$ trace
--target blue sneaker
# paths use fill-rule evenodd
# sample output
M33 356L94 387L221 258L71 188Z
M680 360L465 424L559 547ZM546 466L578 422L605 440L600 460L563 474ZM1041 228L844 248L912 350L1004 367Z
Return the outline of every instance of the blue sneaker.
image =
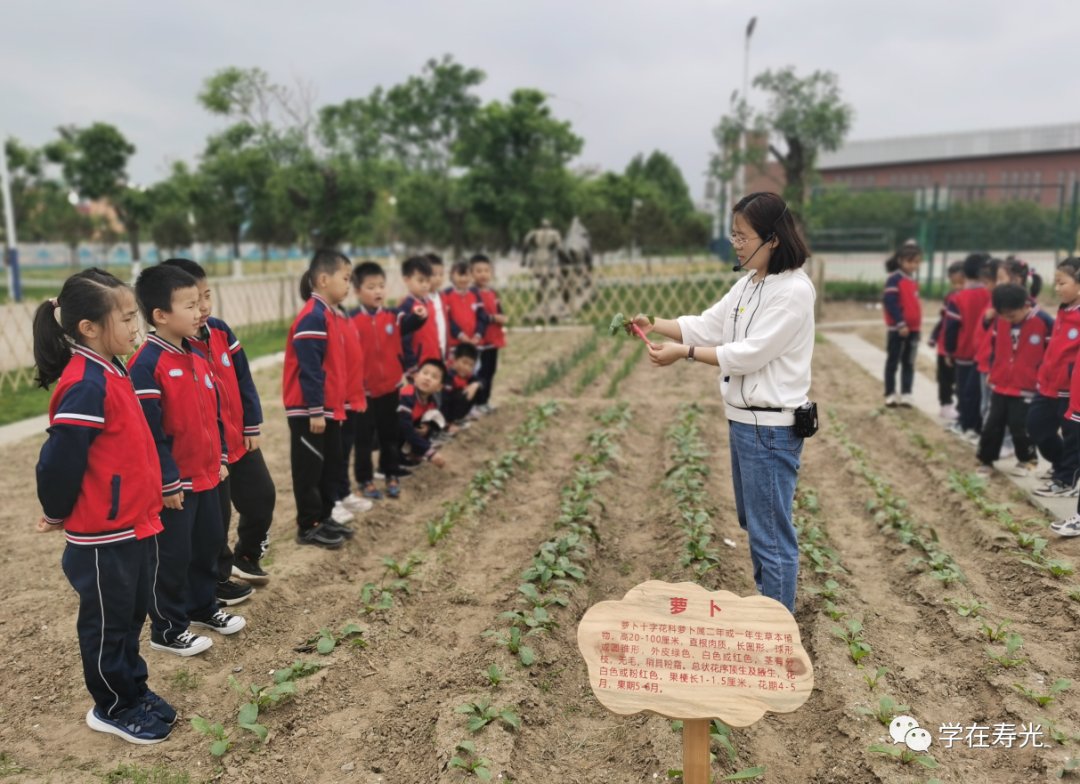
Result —
M392 479L387 482L386 492L389 499L399 499L401 491L397 479Z
M150 713L156 716L167 725L171 726L175 724L177 717L177 712L169 703L151 690L147 689L142 698L142 703Z
M95 706L89 710L86 716L87 726L96 731L115 735L130 743L144 745L159 743L169 737L172 729L153 713L149 712L144 703L120 712L115 718L108 718Z
M365 498L376 500L379 500L383 498L381 491L379 491L373 482L364 486L362 493Z

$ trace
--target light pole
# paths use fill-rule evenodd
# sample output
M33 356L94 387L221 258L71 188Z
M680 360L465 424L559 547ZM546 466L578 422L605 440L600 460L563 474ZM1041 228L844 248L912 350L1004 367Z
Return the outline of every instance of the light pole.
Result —
M0 196L2 194L6 243L8 248L8 255L6 260L8 292L11 299L17 302L22 300L21 284L18 263L17 235L14 220L14 206L11 197L9 175L6 159L5 142L0 138Z
M749 57L751 37L756 26L756 17L752 17L746 28L744 42L744 54L743 85L741 97L743 103L748 109L749 105ZM733 202L745 196L746 180L746 165L745 161L747 138L745 124L741 130L739 142L739 153L740 159L736 182L736 193L733 198Z

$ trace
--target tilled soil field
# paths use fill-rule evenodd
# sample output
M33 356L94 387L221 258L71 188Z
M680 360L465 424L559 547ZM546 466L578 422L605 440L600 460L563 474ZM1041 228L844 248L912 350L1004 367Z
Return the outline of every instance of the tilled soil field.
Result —
M683 364L654 371L631 341L595 340L584 332L515 333L501 363L494 396L499 408L446 446L447 469L427 466L404 483L401 501L383 500L356 522L357 536L342 551L328 552L295 546L287 437L276 370L258 376L266 417L264 449L279 492L268 567L274 579L237 610L248 618L247 629L189 660L145 650L153 687L181 711L181 721L167 743L138 748L90 731L82 721L88 706L74 633L76 598L59 569L61 539L37 534L33 470L40 437L7 448L8 471L0 480L0 560L8 592L0 614L0 779L39 782L350 782L402 784L490 779L534 784L671 781L680 763L680 737L661 716L612 716L593 699L576 645L576 622L587 607L650 579L696 580L673 491L663 480L675 447L670 431L692 402L710 476L706 489L715 563L700 582L744 595L754 591L746 542L735 517L725 422L713 368ZM1037 782L1053 780L1070 757L1080 757L1080 684L1055 691L1055 681L1080 677L1080 592L1066 564L1080 560L1080 540L1061 541L1045 530L1046 519L1007 483L973 484L961 473L972 465L968 450L914 411L879 410L879 384L826 342L816 347L813 393L823 412L823 429L804 449L798 515L807 546L796 617L815 666L815 692L801 709L732 731L715 744L717 777L763 765L765 782ZM889 700L932 732L934 769L870 750L888 739ZM253 686L261 690L266 743L236 723ZM220 757L189 720L196 716L220 725L231 747ZM525 575L544 549L568 556L562 574ZM362 631L322 655L313 640L323 628L336 635L349 623ZM272 685L297 660L322 666L275 693ZM459 706L488 704L491 721L474 733ZM530 579L551 601L538 614L519 586ZM834 633L860 623L858 665L848 642ZM515 640L513 622L528 632L526 617L543 630ZM942 725L960 725L964 732L948 743Z

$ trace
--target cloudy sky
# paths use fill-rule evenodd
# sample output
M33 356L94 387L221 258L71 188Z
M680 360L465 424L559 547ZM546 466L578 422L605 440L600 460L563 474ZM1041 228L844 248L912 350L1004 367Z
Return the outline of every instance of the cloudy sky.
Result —
M802 75L817 69L834 70L856 115L851 139L1080 121L1079 1L1057 0L1017 3L1012 0L910 0L902 4L855 0L761 0L749 4L712 0L442 1L431 0L294 2L238 0L164 3L111 0L0 0L0 132L37 146L49 140L59 124L105 121L117 125L139 149L131 165L132 180L147 183L162 178L171 159L195 160L207 135L223 126L194 100L205 77L224 66L261 67L277 81L305 80L315 86L319 106L365 95L377 85L389 86L419 72L427 58L447 54L488 74L479 91L484 99L505 99L514 87L536 87L550 94L553 111L586 139L580 163L621 170L635 153L661 149L674 157L698 197L712 143L711 130L742 80L744 30L751 15L759 17L751 45L750 72L793 64Z

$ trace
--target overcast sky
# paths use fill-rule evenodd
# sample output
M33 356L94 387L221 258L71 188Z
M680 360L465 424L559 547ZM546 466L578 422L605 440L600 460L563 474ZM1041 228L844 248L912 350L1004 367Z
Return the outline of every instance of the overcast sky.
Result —
M261 67L277 81L305 80L316 86L318 106L367 95L375 85L389 86L419 72L428 58L446 53L488 74L479 92L484 100L505 99L515 87L536 87L550 94L553 111L586 140L580 163L621 170L635 153L660 149L675 157L696 198L701 196L713 129L742 80L744 30L751 15L759 17L751 45L750 73L792 64L803 76L816 69L834 70L855 116L851 139L1080 121L1080 1L912 0L901 4L862 0L728 2L724 0L584 0L547 2L455 0L261 2L208 0L197 2L0 0L0 132L37 146L51 139L58 124L112 122L139 148L130 166L133 181L149 183L164 177L171 159L195 160L207 136L224 125L199 107L195 99L205 77L224 66Z

